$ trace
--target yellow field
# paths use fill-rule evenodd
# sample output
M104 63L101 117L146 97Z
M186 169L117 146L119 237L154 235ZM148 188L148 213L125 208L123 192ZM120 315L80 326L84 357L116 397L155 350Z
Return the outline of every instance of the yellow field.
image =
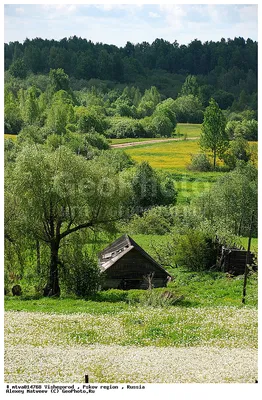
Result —
M4 138L7 139L11 139L16 140L17 136L18 135L10 134L4 134Z
M165 142L154 144L149 144L125 149L126 153L128 153L136 162L148 161L152 167L166 170L171 171L185 170L187 166L191 161L191 155L200 152L200 149L198 140L182 140L180 141L176 141L165 143Z
M147 161L153 168L157 168L172 172L180 172L184 171L190 163L192 154L196 154L201 152L198 140L180 140L182 141L163 142L154 144L150 144L127 148L124 150L137 162ZM257 142L249 142L250 146L252 149L252 158L254 163L257 156ZM222 165L222 162L217 161L217 165ZM211 152L209 156L212 156Z

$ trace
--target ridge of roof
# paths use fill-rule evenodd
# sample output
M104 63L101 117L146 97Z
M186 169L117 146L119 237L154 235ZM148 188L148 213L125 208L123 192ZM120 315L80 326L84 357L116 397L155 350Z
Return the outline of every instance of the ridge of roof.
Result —
M100 252L99 251L98 256L108 253L109 253L111 249L113 253L118 246L116 245L119 244L119 246L123 247L123 244L125 247L125 243L131 246L130 240L128 235L126 234L124 234L113 242Z
M135 247L131 246L129 246L128 248L122 251L115 256L110 259L102 264L101 262L100 265L100 269L103 271L107 270L109 268L113 265L116 264L114 263L120 259L131 250Z

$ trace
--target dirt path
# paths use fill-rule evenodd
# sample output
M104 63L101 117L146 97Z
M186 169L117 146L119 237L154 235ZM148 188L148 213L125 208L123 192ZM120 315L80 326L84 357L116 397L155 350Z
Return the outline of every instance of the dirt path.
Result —
M123 148L137 146L141 145L158 143L163 142L177 141L181 141L185 139L182 138L173 138L169 139L159 139L149 140L138 142L130 142L115 144L110 145L110 147L115 148ZM199 138L200 137L190 137L185 140L195 140Z

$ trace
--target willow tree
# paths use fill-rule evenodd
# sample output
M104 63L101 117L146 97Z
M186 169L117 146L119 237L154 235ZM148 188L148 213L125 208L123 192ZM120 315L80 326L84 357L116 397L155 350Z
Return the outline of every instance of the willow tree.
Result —
M226 124L226 120L221 110L215 100L211 98L209 105L206 109L204 113L204 120L202 125L202 129L200 137L200 145L203 150L211 150L213 157L213 168L216 169L216 164L217 156L220 157L222 156L229 145L229 141L228 136L225 130Z
M111 226L113 222L121 218L123 211L122 204L127 195L127 189L115 173L111 171L110 167L100 165L98 161L87 161L83 157L75 155L67 148L61 147L55 151L50 150L43 146L25 146L18 155L14 166L8 170L6 178L6 193L8 198L13 197L16 205L17 217L15 223L23 234L47 244L50 250L50 256L49 277L44 291L47 296L60 296L59 275L59 249L65 238L73 233L83 229L95 229L100 226L106 227Z

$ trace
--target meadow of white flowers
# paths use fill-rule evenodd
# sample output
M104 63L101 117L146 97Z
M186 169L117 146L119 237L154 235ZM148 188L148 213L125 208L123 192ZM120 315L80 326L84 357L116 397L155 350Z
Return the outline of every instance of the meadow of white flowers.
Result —
M116 315L70 314L55 314L20 312L5 312L5 382L31 382L48 383L62 382L67 383L84 382L84 375L88 374L91 382L201 383L254 382L257 378L257 310L248 308L238 309L232 307L216 308L183 309L178 307L163 310L142 308L132 312L123 311Z

